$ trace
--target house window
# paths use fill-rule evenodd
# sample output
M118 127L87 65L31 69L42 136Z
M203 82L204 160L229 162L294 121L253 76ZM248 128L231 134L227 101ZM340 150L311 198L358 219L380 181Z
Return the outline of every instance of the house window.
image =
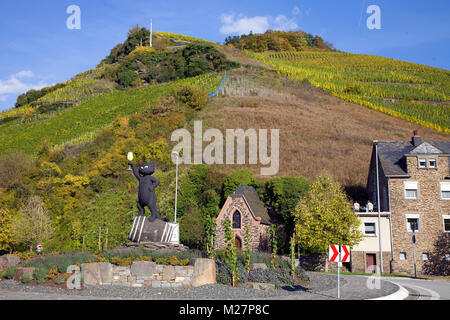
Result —
M414 227L415 232L419 232L420 228L418 215L407 215L407 231L411 233Z
M422 253L422 259L423 261L427 261L429 258L429 257L428 253Z
M450 232L450 215L444 215L443 218L444 232Z
M405 198L408 199L417 199L418 197L418 183L416 182L410 181L406 181L404 182L405 192Z
M400 252L399 257L400 260L406 260L406 253L404 252Z
M235 211L233 215L233 220L232 227L235 229L240 229L241 227L241 215L239 211Z
M371 236L375 236L376 234L376 224L372 222L368 222L370 223L364 223L364 231L365 235Z
M434 159L430 159L429 162L429 168L436 168L437 166L436 160Z
M442 182L440 183L441 189L441 199L450 200L450 183L448 182Z
M426 168L426 163L427 165L426 159L419 159L419 168Z

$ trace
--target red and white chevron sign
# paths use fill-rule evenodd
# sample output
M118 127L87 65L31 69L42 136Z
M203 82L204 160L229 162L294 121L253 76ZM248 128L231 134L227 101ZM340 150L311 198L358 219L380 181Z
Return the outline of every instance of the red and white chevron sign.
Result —
M342 245L341 248L341 262L349 262L350 260L350 247L345 245Z
M339 245L330 245L329 248L329 261L332 262L339 262Z
M329 248L329 261L332 262L349 262L350 260L350 247L345 245L330 245Z

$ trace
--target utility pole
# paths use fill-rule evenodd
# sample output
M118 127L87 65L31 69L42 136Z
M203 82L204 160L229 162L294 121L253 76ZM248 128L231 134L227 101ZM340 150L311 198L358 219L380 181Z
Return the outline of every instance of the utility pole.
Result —
M152 20L151 18L150 27L150 40L149 38L150 47L152 47Z
M380 205L379 184L379 180L378 159L378 141L374 141L375 147L376 168L376 172L377 178L376 180L377 184L377 201L378 221L378 231L379 245L380 265L380 272L382 275L383 271L383 266L382 247L382 243L381 224L381 220L380 215L381 217L380 209L381 205Z

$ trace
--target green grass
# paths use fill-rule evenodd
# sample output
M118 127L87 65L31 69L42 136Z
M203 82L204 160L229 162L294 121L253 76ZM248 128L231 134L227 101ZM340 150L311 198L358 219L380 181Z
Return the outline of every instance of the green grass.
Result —
M100 96L94 97L76 107L68 109L54 117L46 120L27 123L16 123L0 126L0 154L15 151L22 151L29 154L35 154L39 146L44 138L49 139L53 145L58 145L95 131L110 124L117 116L123 116L138 112L144 107L155 102L158 97L168 93L177 86L187 83L192 83L198 85L208 93L218 86L220 79L220 75L212 73L192 78L184 79L164 85L148 88L120 91L116 91L112 93L106 93Z

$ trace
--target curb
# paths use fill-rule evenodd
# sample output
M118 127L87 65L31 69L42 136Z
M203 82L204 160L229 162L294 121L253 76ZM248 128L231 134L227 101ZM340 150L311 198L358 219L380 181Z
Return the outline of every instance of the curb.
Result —
M409 295L409 293L404 287L397 283L393 283L399 287L399 290L394 293L389 295L376 298L368 299L369 300L402 300L406 299Z

